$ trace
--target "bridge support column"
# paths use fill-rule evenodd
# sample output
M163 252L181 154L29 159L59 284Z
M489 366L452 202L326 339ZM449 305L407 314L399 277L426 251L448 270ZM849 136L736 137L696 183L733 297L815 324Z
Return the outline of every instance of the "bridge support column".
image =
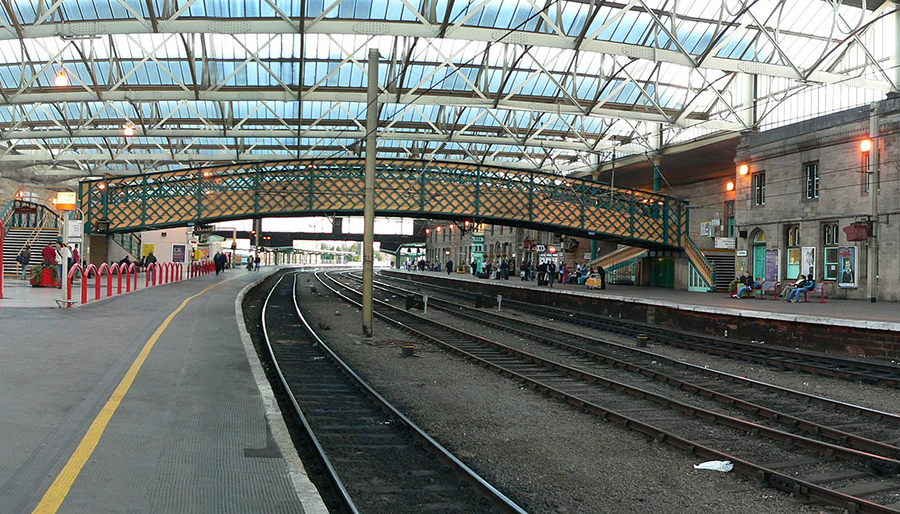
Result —
M373 289L374 271L373 267L374 255L374 219L375 213L374 204L375 168L377 153L376 133L378 120L378 77L379 53L376 48L370 48L368 55L368 81L365 159L364 233L363 256L363 334L371 337L373 333Z

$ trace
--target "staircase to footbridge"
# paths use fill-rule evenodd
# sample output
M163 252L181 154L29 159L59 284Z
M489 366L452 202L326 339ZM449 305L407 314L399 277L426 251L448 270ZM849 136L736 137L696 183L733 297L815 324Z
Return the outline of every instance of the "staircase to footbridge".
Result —
M441 161L383 159L376 162L375 207L376 215L483 222L536 229L625 244L655 250L682 250L691 265L691 280L714 284L712 267L689 237L687 204L670 196L535 171ZM79 202L85 214L85 231L120 233L258 217L335 215L346 216L363 214L365 164L363 159L310 159L225 165L85 181L79 183Z

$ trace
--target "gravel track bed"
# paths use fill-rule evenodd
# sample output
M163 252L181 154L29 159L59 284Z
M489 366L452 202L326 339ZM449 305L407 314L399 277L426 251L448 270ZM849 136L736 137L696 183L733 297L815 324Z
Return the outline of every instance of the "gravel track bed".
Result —
M807 513L840 512L837 508L803 505L772 489L761 489L739 475L693 470L699 460L666 446L651 442L642 436L539 395L499 375L418 342L404 332L376 320L376 337L368 341L359 334L356 319L359 309L326 293L314 295L307 286L300 289L300 305L315 327L319 322L332 328L321 333L327 342L371 383L449 449L533 514L686 512L749 513ZM417 358L400 358L400 347L404 341L417 343Z
M684 361L812 394L895 413L900 395L896 388L875 386L797 372L777 371L767 367L662 345L653 345L652 352ZM823 425L846 425L850 423L860 423L861 427L845 427L846 431L875 440L889 442L896 445L900 436L900 428L889 422L881 422L852 415L843 411L830 411L817 404L807 405L795 400L721 381L715 381L696 372L679 369L661 362L653 361L651 357L639 359L628 353L600 345L593 345L576 342L572 344L619 359L637 363L681 379L750 401L769 408L798 416ZM502 314L515 318L629 346L634 346L634 340L628 337L581 326L551 317L542 317L508 309ZM747 416L743 411L736 410L728 411L715 402L702 400L696 405L732 415ZM651 380L645 379L648 389L662 394L673 389L663 386L650 386ZM694 404L696 396L680 392L669 392ZM530 349L535 345L547 347L538 343L532 343L524 347ZM437 293L436 297L459 301ZM844 394L832 395L832 390ZM762 419L757 419L760 423L769 424ZM774 426L784 431L784 426Z
M764 438L748 437L745 432L694 418L672 408L667 409L654 402L575 379L546 378L543 383L577 395L581 398L683 437L760 464L775 463L819 457L817 452L802 450L786 451L780 448L781 442ZM665 384L640 374L619 369L567 351L501 330L481 325L475 325L461 328L509 347L583 371L669 398L682 403L790 432L798 432L759 416L752 416L745 411L729 408L721 403ZM427 318L449 326L460 327L460 323L472 323L442 309L430 309ZM851 467L864 470L863 464L840 462L816 464L815 473L837 472ZM404 297L379 291L378 298L403 308ZM795 476L811 473L809 466L796 466L788 471ZM859 421L856 417L835 413L836 418ZM658 361L650 361L651 368L661 366ZM356 286L355 282L342 280L349 285ZM802 404L795 400L795 409Z

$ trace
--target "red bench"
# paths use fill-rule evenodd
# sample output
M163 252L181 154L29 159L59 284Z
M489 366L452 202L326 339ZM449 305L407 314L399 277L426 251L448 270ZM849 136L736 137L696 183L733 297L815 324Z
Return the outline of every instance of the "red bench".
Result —
M778 300L778 289L781 283L782 282L776 281L765 281L757 288L754 289L760 292L758 299L765 299L765 293L771 290L772 294L773 300Z
M817 303L826 303L824 299L824 294L825 286L829 284L826 282L816 282L813 290L803 292L804 298L803 302L808 302L807 293L815 294L820 294L820 301Z

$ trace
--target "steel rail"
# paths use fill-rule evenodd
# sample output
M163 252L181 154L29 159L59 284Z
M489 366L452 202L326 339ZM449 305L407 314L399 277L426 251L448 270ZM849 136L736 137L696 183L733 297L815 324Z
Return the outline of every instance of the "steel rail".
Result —
M890 458L900 458L900 447L863 437L816 423L714 390L652 369L573 345L546 335L549 333L581 340L587 343L605 345L617 350L665 362L679 368L694 371L700 371L715 378L726 376L733 382L742 382L755 386L757 382L684 362L576 333L538 325L519 319L513 319L496 313L475 310L443 299L430 297L429 305L464 319L512 333L631 372L636 373L680 390L697 394L725 405L745 411L800 430L805 433L825 438L861 451L870 452ZM870 416L879 416L900 422L900 416L861 407L782 388L772 386L766 388L774 392L791 391L793 397L811 401L818 400L820 404L832 407L843 406L845 411ZM399 287L376 282L383 290L397 292L401 294L419 294ZM460 311L460 308L479 313L475 315ZM484 316L504 321L492 321ZM530 331L519 327L527 327L534 331ZM355 276L348 274L355 280Z
M544 316L554 313L561 314L560 320L566 322L631 336L646 335L650 341L728 357L771 365L779 368L800 370L816 374L889 385L900 387L900 366L877 362L823 354L816 352L769 346L763 347L754 344L671 329L662 330L658 327L645 323L593 315L579 311L574 319L568 319L569 311L547 305L531 305L524 302L504 299L504 304L515 309ZM421 287L437 290L450 289L443 286L388 275L393 280L409 282ZM456 296L471 297L477 293L461 293L457 291Z
M529 514L474 471L423 430L374 389L331 349L312 327L297 303L296 284L297 273L294 273L294 283L292 289L293 304L295 312L307 333L351 381L395 421L403 425L423 447L433 453L436 457L501 511L508 514ZM324 450L315 437L311 427L300 409L299 404L291 391L274 354L273 348L266 335L266 341L270 357L282 383L303 423L315 442L317 452L324 456ZM340 486L339 490L352 506L352 501L346 489L340 481L334 468L325 456L328 471L334 474L334 478ZM284 277L283 275L268 294L264 308L275 289ZM265 310L263 310L263 331L267 334L265 323ZM352 512L357 513L354 506Z
M268 329L266 321L266 312L271 298L275 290L287 275L281 276L269 292L261 308L261 327L267 350L275 372L278 376L283 390L289 399L299 420L300 420L305 432L311 443L316 454L322 463L327 475L327 479L337 493L338 500L346 510L352 514L359 514L358 510L313 430L290 387L277 358L268 335ZM293 278L296 280L296 273Z
M774 488L800 496L810 496L826 503L842 506L852 512L895 514L899 511L778 472L678 436L655 426L616 412L495 363L455 346L376 310L376 315L425 340L452 351L487 368L529 385L537 390L606 419L610 419L659 441L668 443L693 455L733 461L736 470ZM877 473L892 474L900 473L900 461L838 446L787 433L678 402L670 398L614 381L536 356L402 310L385 302L376 300L376 305L394 311L432 328L438 328L488 347L500 349L503 353L516 356L526 361L545 366L570 377L574 377L646 399L690 415L755 435L762 435L807 449L819 451L824 461L839 457L864 463ZM359 296L355 290L331 277L328 273L316 274L318 281L338 296L355 305L359 303L328 285L321 275L339 287Z

